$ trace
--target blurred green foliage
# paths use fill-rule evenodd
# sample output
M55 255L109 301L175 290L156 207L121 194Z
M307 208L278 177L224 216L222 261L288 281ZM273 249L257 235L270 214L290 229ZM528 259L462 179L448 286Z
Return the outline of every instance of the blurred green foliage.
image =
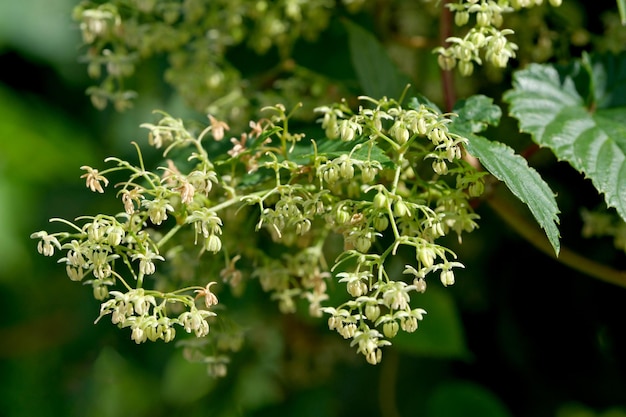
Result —
M507 229L488 209L480 209L482 229L454 249L465 259L466 269L458 273L456 286L444 291L432 287L424 296L423 306L430 312L417 333L399 336L384 362L376 368L366 364L320 324L300 315L281 317L275 305L250 288L241 302L256 305L248 321L250 345L235 355L227 378L211 380L202 365L185 361L179 349L159 344L137 346L108 323L92 324L99 305L83 295L91 289L69 283L63 269L49 259L38 256L28 235L45 227L48 217L72 218L87 211L93 212L108 201L93 199L84 190L78 167L86 163L95 166L109 154L132 154L130 140L145 141L145 135L138 127L154 108L185 111L180 101L166 94L157 69L143 68L138 88L147 91L133 109L123 114L92 109L84 92L88 82L76 54L80 40L78 29L70 19L73 0L0 2L0 254L0 301L3 313L0 319L0 409L5 417L246 416L306 416L549 417L617 417L626 415L626 325L623 318L624 290L592 280L545 257ZM563 213L561 233L589 256L625 269L624 254L612 252L610 242L579 239L581 225L575 209L600 203L591 186L567 166L554 163L549 154L540 152L531 160L555 186ZM564 0L564 13L551 15L545 20L569 39L553 39L553 53L558 59L596 45L609 45L622 34L605 11L615 12L615 1L580 2ZM392 54L406 57L400 68L419 75L418 89L431 95L438 80L427 51L408 52L393 46ZM345 58L329 71L343 76L346 85L355 86L360 78ZM487 90L499 97L485 81L505 75L487 74L459 87L460 92ZM368 35L348 26L349 42L367 42ZM304 55L299 60L320 66L324 57ZM397 9L419 7L409 2L399 2ZM245 62L245 50L238 51L234 61ZM431 35L425 22L416 35ZM514 125L504 122L503 133L513 133ZM605 30L614 34L601 42ZM383 11L391 2L378 2ZM399 19L399 25L416 25Z

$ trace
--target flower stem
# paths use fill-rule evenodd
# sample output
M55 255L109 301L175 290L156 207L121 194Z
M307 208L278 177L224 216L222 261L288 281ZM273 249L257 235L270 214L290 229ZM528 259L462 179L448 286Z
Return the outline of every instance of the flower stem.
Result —
M447 70L441 69L441 73L443 93L443 97L445 104L446 111L450 112L453 108L456 100L453 73L451 70ZM440 19L439 44L443 46L447 45L447 40L452 34L452 22L453 18L451 10L446 5L450 0L445 0L441 2L442 9Z

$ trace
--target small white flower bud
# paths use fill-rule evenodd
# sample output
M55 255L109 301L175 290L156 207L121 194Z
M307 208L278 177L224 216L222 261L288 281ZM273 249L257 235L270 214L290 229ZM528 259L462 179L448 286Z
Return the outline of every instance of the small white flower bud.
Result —
M389 224L388 216L384 215L380 215L382 216L377 216L373 221L373 225L376 230L380 232L386 230Z
M345 161L340 164L340 173L342 178L347 179L352 179L354 176L354 168L352 162L348 160Z
M388 321L390 322L386 322L383 326L383 332L386 338L392 338L396 336L398 332L399 328L398 322L394 321Z
M361 296L367 293L367 285L363 282L359 280L355 280L350 282L347 284L347 290L350 295L356 298Z
M468 190L470 197L477 197L481 195L484 191L484 185L483 181L479 180L475 182L474 182L469 186Z
M409 132L404 123L400 121L396 121L390 130L390 134L395 138L397 142L401 145L407 142L410 136Z
M455 279L453 271L449 269L445 269L441 272L440 277L441 281L444 286L447 286L452 285L455 283Z
M386 208L387 206L388 200L386 196L383 192L378 192L374 198L373 200L373 204L376 209L381 210Z
M138 326L134 327L132 331L131 338L133 340L138 344L145 342L147 339L147 335L144 331L143 329Z
M222 243L220 239L217 235L213 234L210 234L205 240L204 244L204 248L209 252L216 253L220 251L222 246Z
M353 338L357 331L357 327L356 324L352 323L348 323L343 326L339 332L345 339Z
M342 120L340 123L339 131L341 140L346 141L351 141L354 139L355 135L355 131L351 124L351 123L353 123L348 120Z
M349 221L351 216L345 208L341 208L336 211L334 218L335 217L336 224L342 225L348 222Z
M356 249L360 252L364 253L368 252L371 246L371 240L368 236L364 235L360 235L356 240L354 245Z
M67 265L66 268L66 272L71 281L80 281L84 278L84 274L81 268L77 268L70 266L72 265Z
M380 308L378 305L374 304L367 304L365 308L365 314L368 319L373 322L380 316Z
M417 329L418 325L418 320L414 317L408 317L401 320L401 329L409 333L413 333Z
M394 212L395 216L400 217L410 217L411 215L411 211L409 207L405 202L400 199L394 204Z
M299 235L303 235L307 233L311 228L311 221L305 218L301 220L296 223L296 233Z
M427 285L425 279L421 278L415 278L413 282L413 284L416 288L416 291L420 293L424 293L426 291Z
M447 174L448 170L446 163L442 160L435 160L432 165L433 171L439 175L443 175Z
M103 285L97 285L93 287L93 295L96 300L104 300L108 297L109 293L107 286Z
M469 19L469 12L465 10L461 10L456 12L454 18L455 24L458 26L462 26L468 23Z
M437 59L439 67L443 70L448 71L453 69L456 65L456 59L452 56L448 56L441 54L440 54ZM421 134L425 134L424 133L420 131Z
M339 171L337 167L333 165L329 165L324 171L323 174L323 178L326 182L330 184L334 184L340 177L340 175Z
M369 166L366 165L361 168L361 176L363 183L367 184L373 181L378 171L375 167Z
M425 268L429 268L433 266L436 255L434 251L429 247L422 247L418 252L418 258L422 264Z
M476 17L477 25L480 26L488 26L491 22L491 15L489 12L485 11L480 11L476 13Z
M470 76L473 72L474 66L472 62L470 61L460 61L459 64L459 71L462 76Z

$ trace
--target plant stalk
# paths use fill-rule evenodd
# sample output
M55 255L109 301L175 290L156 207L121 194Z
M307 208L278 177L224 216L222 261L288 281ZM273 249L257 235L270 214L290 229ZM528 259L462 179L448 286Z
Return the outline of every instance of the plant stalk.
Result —
M561 263L575 270L583 273L597 279L611 284L626 288L626 271L620 271L612 268L583 256L565 247L561 247L559 255L557 256L544 233L536 224L530 221L519 213L513 206L500 197L493 195L486 201L492 209L515 231L540 251Z

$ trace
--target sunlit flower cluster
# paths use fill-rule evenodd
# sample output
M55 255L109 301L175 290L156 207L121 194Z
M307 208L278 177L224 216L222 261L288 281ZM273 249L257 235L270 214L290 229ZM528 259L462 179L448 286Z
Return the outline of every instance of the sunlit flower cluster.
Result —
M106 159L115 166L101 171L84 165L86 186L98 194L105 191L108 173L126 171L128 180L117 185L121 213L78 218L75 223L55 218L70 228L70 232L35 232L40 253L49 256L66 251L59 261L66 265L68 278L92 284L95 298L102 300L100 318L110 315L113 324L131 330L131 338L138 343L157 340L170 341L176 336L175 325L202 340L212 335L211 321L221 319L215 308L224 283L237 295L246 281L255 278L283 313L295 313L303 303L312 317L329 314L328 326L347 339L370 364L381 362L382 350L399 331L415 332L426 311L416 305L430 275L437 274L444 287L455 283L454 269L463 267L451 250L437 243L437 239L452 232L459 236L476 228L476 216L468 202L483 190L481 175L462 159L466 139L448 130L454 115L441 113L434 105L413 99L406 107L393 100L362 97L363 105L353 112L344 102L318 108L321 136L309 139L287 128L291 114L281 104L267 108L268 118L248 123L250 130L239 134L240 140L225 140L231 128L210 114L207 126L197 131L186 127L182 121L160 112L158 122L141 125L148 130L148 143L163 152L163 166L147 169L138 144L138 165L116 158ZM403 276L393 276L386 270L399 249L414 251L414 262L406 266ZM327 305L332 280L345 287L345 302L334 306ZM215 349L202 360L213 365L212 373L223 374L227 362ZM341 249L328 250L328 241L342 240Z

